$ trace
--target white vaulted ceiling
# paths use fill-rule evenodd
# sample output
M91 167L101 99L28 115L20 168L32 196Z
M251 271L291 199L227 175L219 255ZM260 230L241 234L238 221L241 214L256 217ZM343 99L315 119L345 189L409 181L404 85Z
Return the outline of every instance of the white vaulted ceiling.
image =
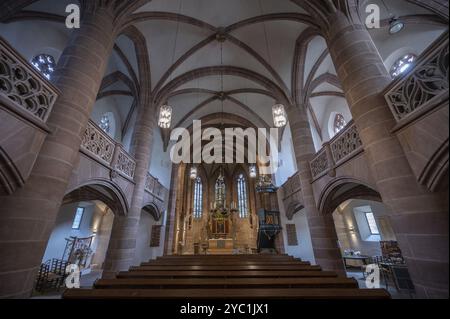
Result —
M292 103L298 103L307 106L313 127L319 134L330 112L326 110L336 105L342 105L342 91L336 77L336 71L327 50L327 46L319 31L305 39L305 34L311 33L317 22L303 9L292 0L151 0L135 10L128 22L140 32L147 46L151 77L151 88L155 97L173 80L197 69L220 66L223 59L223 65L257 75L272 87L255 82L247 76L212 74L182 82L165 97L174 109L174 124L189 126L193 119L222 111L222 102L214 96L223 90L231 93L223 104L224 112L240 115L258 126L265 125L272 126L271 108L280 92ZM382 18L387 19L391 13L407 19L407 25L404 31L394 36L389 35L386 28L369 31L388 68L398 54L406 50L419 54L446 28L432 13L405 0L387 1L387 10L380 0L373 0L382 9ZM126 35L119 35L105 77L116 72L121 74L121 80L105 88L104 91L114 91L115 95L109 96L120 109L121 124L130 123L131 113L136 109L132 107L133 98L128 95L120 96L120 92L132 91L129 86L138 79L140 70L138 64L135 45ZM25 8L27 12L48 13L57 16L65 16L65 5L78 1L63 0L40 0ZM18 33L17 23L32 23L27 21L18 21L2 27L2 36L10 29ZM222 44L215 39L215 35L223 27L228 37ZM36 18L36 26L53 22ZM61 25L61 33L70 36L70 32ZM19 49L27 46L26 41L16 44ZM314 94L310 99L306 92ZM27 19L33 19L29 13ZM361 7L360 14L365 12Z

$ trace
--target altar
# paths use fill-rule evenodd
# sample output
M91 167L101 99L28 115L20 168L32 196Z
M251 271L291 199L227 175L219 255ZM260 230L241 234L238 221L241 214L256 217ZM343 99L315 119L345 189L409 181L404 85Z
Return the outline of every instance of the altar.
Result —
M208 242L209 247L208 250L208 254L213 255L223 255L232 254L233 252L234 246L233 239L229 238L227 239L209 239Z

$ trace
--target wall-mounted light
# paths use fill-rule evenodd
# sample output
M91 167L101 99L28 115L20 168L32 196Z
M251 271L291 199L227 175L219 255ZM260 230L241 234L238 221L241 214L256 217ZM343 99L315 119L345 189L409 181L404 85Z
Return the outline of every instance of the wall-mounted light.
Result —
M166 129L170 128L171 124L172 116L172 107L166 104L167 105L162 105L160 108L158 124L160 128Z
M389 29L389 33L392 35L398 33L404 29L405 25L405 23L397 18L395 18L395 17L391 19Z
M284 127L287 123L287 116L285 110L284 105L280 104L277 104L272 107L272 111L274 123L275 127L279 128Z

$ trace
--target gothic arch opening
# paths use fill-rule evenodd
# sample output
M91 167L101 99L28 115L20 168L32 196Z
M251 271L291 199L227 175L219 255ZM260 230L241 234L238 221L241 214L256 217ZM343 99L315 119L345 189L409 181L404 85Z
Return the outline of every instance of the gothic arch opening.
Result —
M142 208L139 223L139 228L137 234L135 255L133 264L137 265L155 258L163 254L163 245L161 245L162 232L163 228L162 221L162 213L156 205L152 203L148 203Z
M80 272L79 282L81 287L91 287L96 279L101 277L115 216L125 216L128 208L118 189L101 181L93 181L68 192L64 198L48 241L38 274L36 278L35 295L59 294L65 288L66 266L76 264Z

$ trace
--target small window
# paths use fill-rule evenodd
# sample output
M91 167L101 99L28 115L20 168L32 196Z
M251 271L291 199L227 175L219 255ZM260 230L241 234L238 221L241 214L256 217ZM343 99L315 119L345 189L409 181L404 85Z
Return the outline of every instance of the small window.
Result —
M84 212L85 208L81 207L78 207L76 211L76 213L73 221L72 228L73 229L79 229L80 227L81 222Z
M240 174L237 180L237 190L238 204L239 214L240 218L247 218L248 216L248 208L247 189L246 182L245 178L243 174Z
M197 177L194 182L194 193L193 208L193 212L194 218L198 219L202 217L202 210L203 198L202 181L200 177Z
M339 113L337 114L336 115L334 121L334 133L337 134L344 128L347 124L345 120L343 115Z
M370 231L372 235L380 235L378 227L376 223L376 221L372 212L366 212L365 214L366 218Z
M44 54L40 54L35 57L31 60L31 64L43 75L48 79L52 78L51 77L52 72L53 73L56 66L55 59L50 55Z
M390 73L393 78L395 78L399 76L404 73L412 66L416 59L416 56L412 54L407 54L396 61L392 67Z

